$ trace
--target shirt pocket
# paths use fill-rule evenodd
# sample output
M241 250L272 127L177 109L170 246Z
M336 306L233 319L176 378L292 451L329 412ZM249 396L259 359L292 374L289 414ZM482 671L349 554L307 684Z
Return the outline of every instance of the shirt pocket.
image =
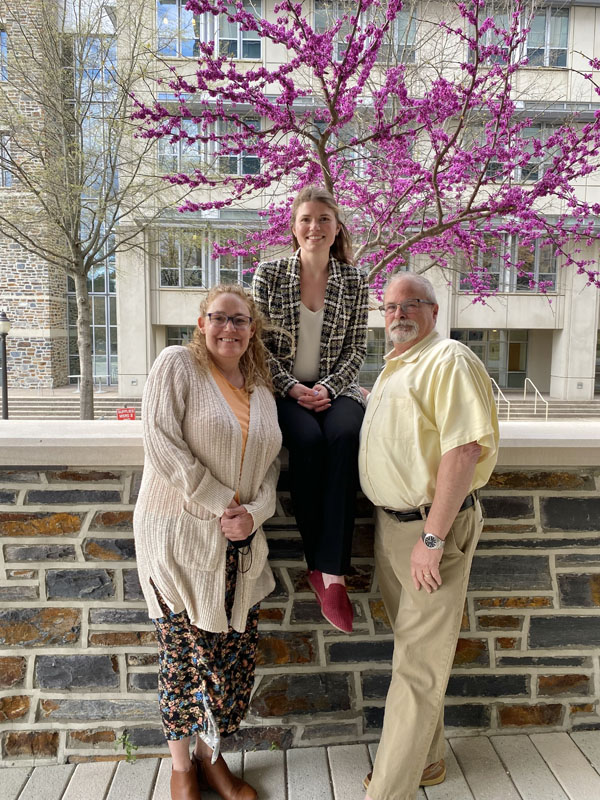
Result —
M378 407L374 413L375 418L378 422L379 434L382 438L400 442L414 442L417 432L414 419L414 402L409 398L392 397L387 398L383 397Z
M216 517L206 520L194 516L184 509L180 514L174 531L171 548L173 559L175 563L185 569L194 569L204 571L215 571L224 561L227 543L220 526L220 518Z

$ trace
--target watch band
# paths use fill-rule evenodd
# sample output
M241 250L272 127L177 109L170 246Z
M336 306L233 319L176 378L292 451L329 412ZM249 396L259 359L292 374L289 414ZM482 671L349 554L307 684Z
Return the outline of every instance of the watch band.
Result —
M439 550L443 549L445 545L445 540L439 537L434 534L423 531L421 538L427 548Z

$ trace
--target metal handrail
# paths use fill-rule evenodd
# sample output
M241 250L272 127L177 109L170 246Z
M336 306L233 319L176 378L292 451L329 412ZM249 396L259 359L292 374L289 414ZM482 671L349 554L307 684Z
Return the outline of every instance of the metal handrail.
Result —
M534 391L534 416L537 412L537 397L539 397L546 406L545 421L549 420L548 419L549 407L549 403L545 400L540 392L530 378L525 378L523 399L525 400L527 391L527 383L531 384Z
M507 420L511 419L510 418L510 402L503 393L500 388L496 381L491 376L490 379L497 392L497 400L496 402L497 412L499 415L500 409L500 398L506 403L507 407Z

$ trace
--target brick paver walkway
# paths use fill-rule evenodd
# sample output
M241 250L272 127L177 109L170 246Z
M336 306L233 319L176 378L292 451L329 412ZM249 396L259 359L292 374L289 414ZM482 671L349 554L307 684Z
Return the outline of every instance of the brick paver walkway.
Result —
M444 784L419 791L418 800L598 800L600 796L600 731L573 732L451 738L449 742L447 757L448 775ZM258 751L226 756L232 769L241 774L258 789L260 800L363 800L362 778L370 769L376 746L361 744L300 748L286 751ZM0 771L0 800L169 800L169 783L170 763L168 759L139 758L135 763L100 761L78 764L29 767L11 767ZM203 800L219 800L213 793L203 793Z

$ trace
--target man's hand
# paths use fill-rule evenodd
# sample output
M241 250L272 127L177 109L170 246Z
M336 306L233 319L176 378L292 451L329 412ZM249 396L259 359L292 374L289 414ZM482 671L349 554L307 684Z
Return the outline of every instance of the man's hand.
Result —
M423 588L429 593L437 590L442 584L442 580L440 575L439 566L443 554L443 550L435 550L428 548L420 538L412 550L411 557L411 574L416 590Z
M246 539L252 532L254 522L252 516L243 505L239 505L232 501L221 517L221 529L225 537L231 541L240 541Z
M288 395L297 401L299 405L308 410L319 412L325 410L331 406L331 400L328 390L323 386L319 384L315 384L312 389L298 382L289 390Z
M477 461L480 456L482 448L476 441L451 449L442 456L437 473L435 495L427 519L427 528L441 538L445 539L469 490ZM442 582L439 570L439 565L444 551L428 549L420 538L411 553L411 574L416 589L424 588L429 593L438 589Z

